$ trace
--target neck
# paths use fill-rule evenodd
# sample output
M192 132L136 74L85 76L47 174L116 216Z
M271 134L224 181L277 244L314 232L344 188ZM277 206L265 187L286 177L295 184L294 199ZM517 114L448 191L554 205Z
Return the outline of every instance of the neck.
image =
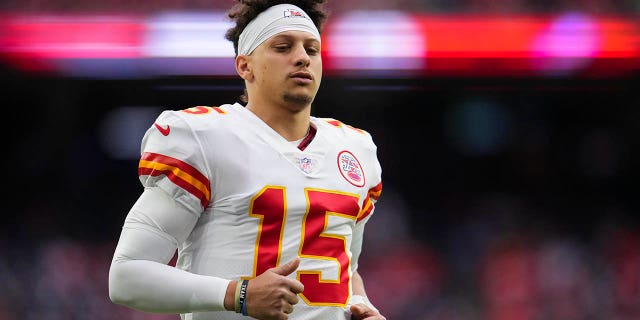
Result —
M253 113L281 136L288 141L294 141L302 139L308 134L310 125L310 107L307 107L300 110L293 111L286 108L261 108L249 102L246 107L246 108Z

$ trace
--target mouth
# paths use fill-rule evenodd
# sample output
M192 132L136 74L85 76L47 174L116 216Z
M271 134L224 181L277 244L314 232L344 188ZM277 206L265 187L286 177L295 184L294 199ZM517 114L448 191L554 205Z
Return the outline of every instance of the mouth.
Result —
M297 80L306 81L312 81L313 79L313 77L311 73L302 71L298 71L290 74L289 77Z

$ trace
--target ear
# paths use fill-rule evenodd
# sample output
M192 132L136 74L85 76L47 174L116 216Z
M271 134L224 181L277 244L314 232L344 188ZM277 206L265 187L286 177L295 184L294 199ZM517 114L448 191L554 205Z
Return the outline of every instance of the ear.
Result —
M238 55L235 59L235 64L236 70L239 76L245 80L250 80L253 78L253 74L250 65L250 57L248 56L242 55Z

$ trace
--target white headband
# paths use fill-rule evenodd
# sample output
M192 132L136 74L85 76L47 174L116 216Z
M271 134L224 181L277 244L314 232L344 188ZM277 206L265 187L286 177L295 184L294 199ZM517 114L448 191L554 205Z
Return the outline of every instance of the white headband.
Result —
M239 37L238 48L238 55L249 55L262 43L274 35L286 31L305 31L311 33L320 42L320 35L318 30L312 21L303 10L294 5L288 4L279 4L271 7L261 13L247 25Z

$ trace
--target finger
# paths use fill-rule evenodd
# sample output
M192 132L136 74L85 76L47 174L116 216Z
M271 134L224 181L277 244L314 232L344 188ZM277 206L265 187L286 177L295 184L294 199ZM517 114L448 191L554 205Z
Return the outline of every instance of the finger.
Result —
M361 304L355 304L350 307L352 314L357 315L361 315L365 313L368 309L367 307Z
M294 294L298 294L303 292L304 288L304 286L300 281L293 279L291 279L290 284L290 289Z
M289 292L291 293L285 295L284 298L284 299L288 304L293 305L297 304L299 302L299 298L298 295L292 292Z
M283 308L283 312L286 314L291 314L293 312L294 308L294 306L289 304L287 305Z
M350 307L352 314L351 320L386 320L386 318L378 313L367 306L363 304L355 304Z
M286 312L285 310L281 310L281 313L279 314L279 318L282 319L286 320L290 318L289 317L290 312Z
M355 304L350 307L350 310L352 314L352 319L358 320L365 319L368 317L372 317L378 314L366 306L362 304Z
M300 263L300 259L301 258L297 257L296 258L290 261L285 264L271 269L271 271L277 274L281 275L286 276L294 272L298 267Z

